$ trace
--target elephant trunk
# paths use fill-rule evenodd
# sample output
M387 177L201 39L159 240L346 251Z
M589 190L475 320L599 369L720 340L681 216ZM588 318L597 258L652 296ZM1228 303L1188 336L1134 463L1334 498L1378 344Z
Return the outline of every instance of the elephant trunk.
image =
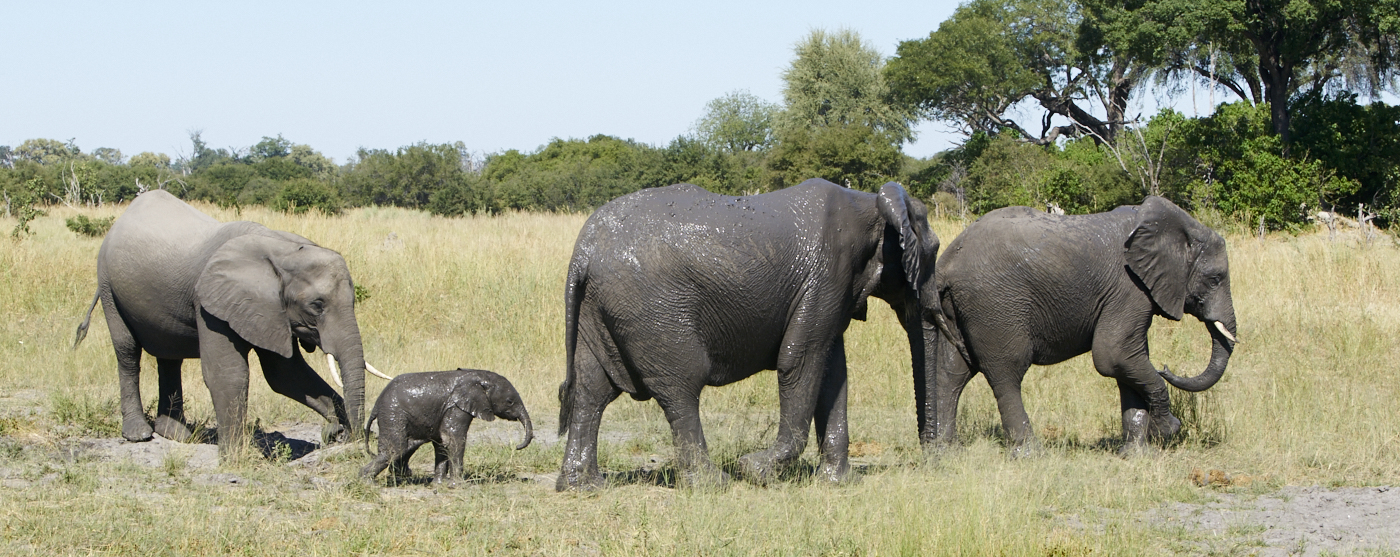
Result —
M1184 391L1195 392L1203 391L1212 387L1222 378L1236 342L1234 333L1235 327L1233 317L1227 322L1212 320L1205 323L1213 341L1212 356L1206 369L1198 376L1187 378L1177 376L1164 367L1160 372L1165 381L1173 386Z
M902 320L910 343L911 362L916 406L917 423L921 444L932 442L935 436L935 431L937 402L935 389L938 334L937 326L927 318L918 300L914 299L909 302Z
M531 420L527 411L522 408L520 421L524 428L524 436L523 441L514 449L519 450L526 448L531 442L533 438L533 429Z
M343 396L346 426L350 433L350 440L357 439L363 434L363 423L365 400L365 376L366 370L360 333L352 316L348 325L330 322L323 322L320 332L321 349L336 360L339 365L343 384Z

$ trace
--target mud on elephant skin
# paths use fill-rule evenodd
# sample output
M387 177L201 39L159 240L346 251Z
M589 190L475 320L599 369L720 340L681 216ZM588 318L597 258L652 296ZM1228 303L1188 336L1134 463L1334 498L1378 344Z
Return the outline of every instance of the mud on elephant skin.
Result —
M737 197L717 195L688 184L645 190L615 199L593 213L580 232L569 267L565 296L566 377L560 388L560 433L568 436L556 489L594 489L604 484L598 468L598 431L604 409L624 391L637 400L656 399L672 428L681 486L721 486L729 479L710 459L697 408L702 388L736 382L767 369L777 369L780 410L778 433L772 447L742 456L737 463L742 477L763 484L801 455L814 422L821 455L817 477L834 483L849 479L847 414L847 373L843 335L852 319L864 320L869 296L887 300L904 325L910 345L919 422L933 418L929 390L937 328L930 320L937 314L932 277L939 241L927 225L926 208L893 181L872 194L815 179L774 193Z
M389 466L394 476L410 476L408 463L414 452L424 444L432 443L435 454L435 484L462 478L464 450L467 434L473 419L492 421L497 417L523 423L524 437L517 450L525 448L533 438L532 422L520 395L505 377L490 371L460 368L453 371L410 373L396 376L379 395L366 425L366 431L377 419L379 423L379 453L359 472L363 478L373 478Z
M1051 365L1090 351L1097 372L1118 382L1126 451L1143 446L1147 438L1166 439L1180 431L1180 421L1170 413L1167 383L1189 392L1211 388L1223 375L1236 342L1236 324L1225 239L1164 198L1148 196L1142 204L1095 215L1057 216L1022 207L1001 208L980 218L954 240L940 260L936 283L947 330L938 356L936 421L928 424L926 449L955 443L957 405L963 388L975 373L982 373L993 390L1007 437L1016 455L1033 447L1035 438L1021 399L1021 383L1029 365ZM1154 314L1179 321L1185 312L1202 320L1214 346L1208 367L1196 378L1179 378L1164 367L1160 372L1150 363L1147 336Z
M97 260L98 288L84 320L78 328L73 348L85 337L95 305L101 302L118 362L123 437L131 441L148 441L154 432L174 440L190 439L191 429L185 418L181 366L183 359L199 358L218 421L220 454L244 443L249 377L248 353L254 350L271 389L313 409L328 420L323 436L339 440L360 436L365 393L363 348L355 315L353 284L344 258L300 236L247 221L220 223L161 189L139 195L113 225L103 241ZM154 424L148 421L141 404L138 375L143 351L158 359L159 393ZM297 345L309 352L321 348L335 368L336 359L344 366L345 397L335 391L305 361Z

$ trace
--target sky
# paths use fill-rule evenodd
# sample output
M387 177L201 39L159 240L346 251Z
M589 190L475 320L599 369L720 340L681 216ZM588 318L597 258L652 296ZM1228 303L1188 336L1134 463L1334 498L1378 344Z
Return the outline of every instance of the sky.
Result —
M0 90L0 145L16 146L30 138L72 139L85 152L111 146L130 156L145 151L190 155L189 133L198 130L210 147L249 147L268 135L306 144L343 164L359 147L392 149L422 141L441 143L460 141L482 155L515 148L530 153L555 138L584 138L601 133L661 146L690 131L709 100L742 89L771 102L781 103L781 73L793 61L793 45L814 29L851 29L886 56L893 56L899 41L924 38L955 10L957 1L827 1L779 2L711 0L703 2L27 2L6 8L0 22L0 50L7 53ZM955 145L962 138L944 124L925 121L905 153L923 158Z

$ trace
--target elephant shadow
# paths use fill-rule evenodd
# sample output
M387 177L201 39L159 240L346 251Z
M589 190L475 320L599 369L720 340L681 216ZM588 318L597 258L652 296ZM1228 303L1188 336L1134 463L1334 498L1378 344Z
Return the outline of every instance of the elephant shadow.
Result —
M620 472L604 472L603 477L607 485L614 486L639 485L676 489L680 487L680 471L673 462L659 467L640 467L632 470ZM807 484L815 481L820 466L818 462L800 459L798 461L779 467L772 479L762 483L762 485ZM858 477L877 473L898 466L878 464L863 464L851 463L851 470ZM737 460L718 463L718 467L734 482L742 482L749 481L741 473Z
M1121 453L1125 444L1125 438L1120 434L1101 435L1096 438L1082 438L1074 435L1060 436L1047 432L1040 441L1042 447L1071 452ZM1172 449L1188 444L1195 444L1205 448L1212 448L1222 443L1221 439L1207 436L1201 439L1191 439L1184 435L1178 435L1168 440L1155 442L1154 446L1164 449ZM1007 450L1015 448L999 424L990 423L975 429L977 438L991 439Z
M271 460L295 461L321 448L320 443L305 440L287 436L278 431L266 432L258 429L253 432L252 441L253 448L260 452L264 458Z
M500 470L479 470L474 472L469 470L460 478L450 483L455 486L488 485L503 485L528 483L534 480L512 471ZM431 472L426 474L414 473L407 475L386 474L385 479L385 487L433 486L435 478Z

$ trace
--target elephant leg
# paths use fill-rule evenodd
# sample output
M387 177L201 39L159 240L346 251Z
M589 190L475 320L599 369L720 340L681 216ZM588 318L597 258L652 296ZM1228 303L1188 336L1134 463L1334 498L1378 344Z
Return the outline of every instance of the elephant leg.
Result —
M273 352L260 348L255 348L265 379L273 391L306 406L324 417L328 423L322 437L329 441L339 441L349 434L349 423L342 398L304 359L300 351L294 349L292 358L284 358Z
M471 414L451 407L444 417L439 433L440 441L435 443L436 466L435 473L437 482L450 481L455 482L463 477L463 468L464 452L467 435L472 419Z
M159 396L155 421L155 432L168 439L183 442L191 442L193 433L185 420L181 370L183 359L157 359L159 374Z
M1036 439L1023 403L1021 384L1029 364L1017 364L1000 363L985 365L983 370L996 399L1003 426L1013 457L1027 456L1036 450Z
M244 447L246 442L245 422L249 380L247 356L252 346L234 332L227 323L202 310L198 321L201 368L204 381L210 393L218 424L218 444L221 457L230 455L235 449Z
M824 354L814 350L806 354L795 355L786 362L780 357L778 374L780 411L778 432L774 444L769 448L742 456L738 462L740 470L746 478L761 484L770 481L779 469L795 461L805 448L808 435L831 357L831 351L835 349L835 340L821 344L828 347Z
M122 437L129 441L140 442L151 440L154 430L145 415L141 400L139 377L142 349L114 306L109 300L109 296L103 296L102 300L104 313L116 355L122 419Z
M412 473L409 464L411 458L417 451L420 447L428 442L427 440L408 440L403 442L399 445L391 464L390 469L391 473L397 478L406 478L411 477Z
M365 466L360 470L360 477L367 479L372 479L388 467L393 455L381 444L379 453Z
M581 341L575 357L575 376L568 391L563 394L569 398L570 412L567 417L567 441L560 474L556 482L556 491L577 489L589 490L603 487L603 478L598 468L597 455L598 444L597 437L603 413L607 406L620 395L621 391L608 380L601 365Z
M1122 427L1124 444L1119 453L1126 454L1140 450L1145 446L1147 436L1148 418L1148 404L1129 381L1118 380L1122 416Z
M957 432L956 421L960 397L974 373L953 345L945 339L940 341L937 355L938 361L936 376L936 417L932 440L923 444L926 452L930 450L936 451L957 445Z
M651 381L644 381L648 389L653 392L670 425L677 454L677 462L681 473L679 482L682 486L703 488L720 487L728 482L728 476L714 465L710 458L699 415L699 398L703 385L658 385ZM703 377L704 375L695 376L687 373L685 377Z
M847 370L843 338L838 337L828 362L827 375L822 386L815 413L815 431L820 444L822 463L816 475L820 479L838 484L851 478L849 460L849 433L847 415Z
M451 479L450 471L450 450L444 442L436 441L432 441L434 453L434 478L433 483L441 485Z
M1167 385L1150 361L1146 339L1147 327L1151 323L1149 316L1134 327L1108 331L1096 332L1093 351L1095 369L1102 375L1115 378L1119 385L1126 429L1130 410L1147 410L1146 438L1161 440L1169 438L1180 430L1181 423L1170 411L1170 400Z

